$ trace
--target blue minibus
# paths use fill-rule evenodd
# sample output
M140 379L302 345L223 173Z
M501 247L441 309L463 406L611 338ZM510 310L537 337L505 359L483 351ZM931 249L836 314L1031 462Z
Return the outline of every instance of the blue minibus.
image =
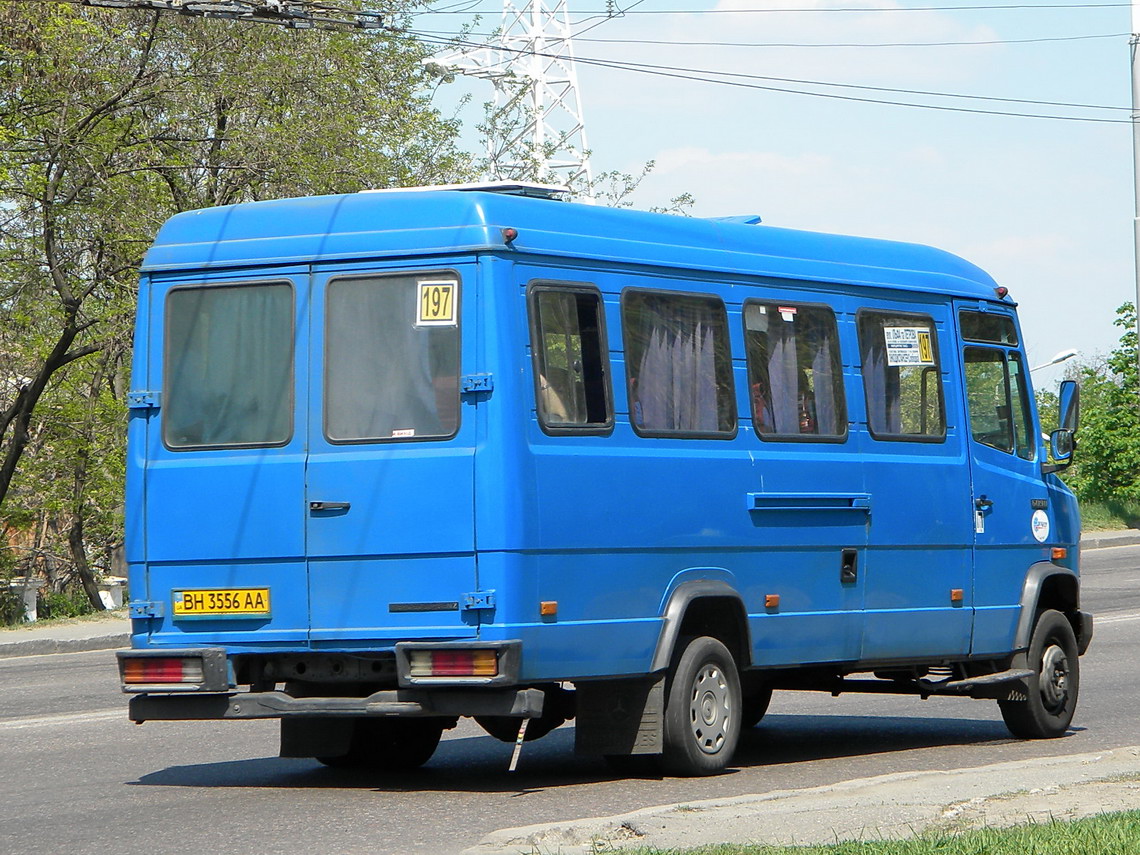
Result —
M772 228L754 218L698 219L572 203L551 188L505 183L265 201L182 213L164 224L142 265L129 409L127 527L132 645L117 658L132 721L280 718L282 757L313 757L328 765L407 770L429 760L444 731L469 715L495 737L521 744L574 718L576 751L608 757L620 770L641 754L674 775L713 774L729 765L742 730L757 724L778 689L960 696L994 700L1013 735L1058 737L1070 726L1093 622L1079 599L1079 516L1075 498L1055 474L1071 460L1079 412L1075 383L1061 385L1059 425L1042 434L1014 301L986 273L956 256L925 246Z

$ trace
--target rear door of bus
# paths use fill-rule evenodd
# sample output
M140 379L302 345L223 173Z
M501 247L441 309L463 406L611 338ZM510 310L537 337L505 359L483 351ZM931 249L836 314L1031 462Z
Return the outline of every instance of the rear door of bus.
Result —
M477 590L474 533L475 396L461 406L461 375L473 365L475 350L475 267L470 265L437 269L326 267L314 272L308 419L309 449L306 484L306 506L312 646L349 649L402 638L471 636L477 632L477 610L464 610L465 596Z
M307 269L280 268L239 275L156 277L140 297L140 312L149 312L141 345L147 350L146 378L135 378L135 388L151 388L147 420L143 485L147 609L152 644L256 643L264 646L305 644L308 633L304 516L305 422L307 347Z

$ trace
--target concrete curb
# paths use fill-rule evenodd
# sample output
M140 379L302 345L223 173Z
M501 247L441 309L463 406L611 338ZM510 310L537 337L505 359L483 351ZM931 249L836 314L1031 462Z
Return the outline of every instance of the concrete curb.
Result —
M1129 531L1125 532L1095 532L1083 535L1080 542L1081 549L1083 550L1140 544L1140 531Z
M88 638L64 639L40 638L14 642L0 643L0 658L8 658L63 653L67 653L124 648L129 646L131 636L127 633Z
M1140 746L1093 753L1013 761L967 769L895 773L811 788L656 806L618 815L547 823L492 832L462 855L517 855L520 851L545 855L618 850L631 846L669 851L716 843L796 845L910 837L926 829L951 832L980 827L1075 818L1140 807Z

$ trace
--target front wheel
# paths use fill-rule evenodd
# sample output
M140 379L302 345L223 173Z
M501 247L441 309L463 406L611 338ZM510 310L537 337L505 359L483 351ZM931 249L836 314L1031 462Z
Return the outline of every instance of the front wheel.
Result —
M1029 666L1036 673L1027 680L1029 691L1026 701L998 701L1004 721L1012 734L1020 738L1057 738L1065 733L1073 717L1079 691L1079 664L1077 644L1072 627L1064 614L1054 610L1046 610L1039 614L1031 639L1028 655Z
M734 659L722 642L710 637L698 637L687 642L674 662L666 689L662 762L666 771L683 776L709 775L722 771L732 759L741 729L742 696L739 678Z

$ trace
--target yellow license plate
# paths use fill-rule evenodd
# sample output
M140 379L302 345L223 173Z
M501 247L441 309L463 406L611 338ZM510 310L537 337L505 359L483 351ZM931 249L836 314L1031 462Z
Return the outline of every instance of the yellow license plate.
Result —
M174 618L201 617L268 617L270 613L270 590L266 588L239 588L235 589L185 589L172 591L172 610Z

